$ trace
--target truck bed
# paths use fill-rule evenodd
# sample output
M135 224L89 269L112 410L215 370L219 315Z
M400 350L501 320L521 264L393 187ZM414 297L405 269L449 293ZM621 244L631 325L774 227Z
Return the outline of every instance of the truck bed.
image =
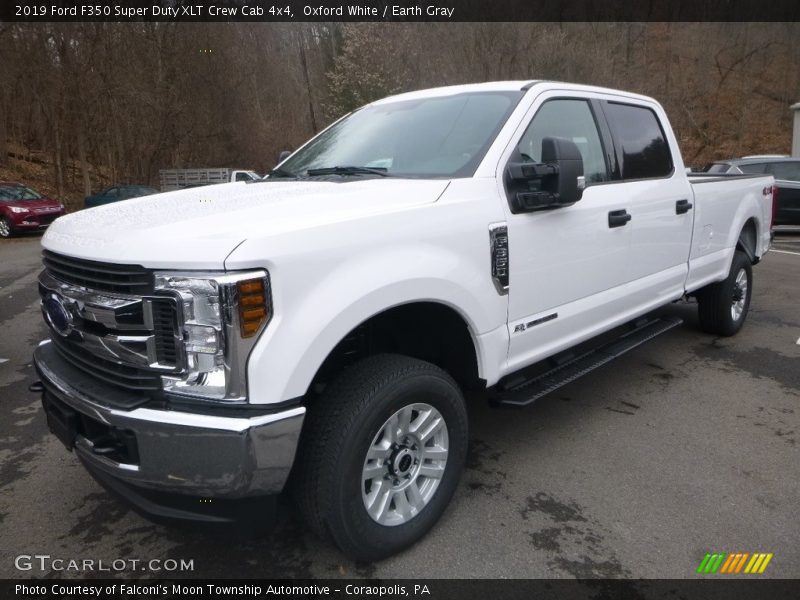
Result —
M741 216L752 207L758 216L751 226L750 249L757 260L769 249L772 217L772 188L774 181L773 176L748 174L740 175L694 173L688 176L694 195L695 212L686 291L691 292L709 283L723 279L726 275L738 240L739 228L734 225L741 221ZM736 204L736 211L730 208Z

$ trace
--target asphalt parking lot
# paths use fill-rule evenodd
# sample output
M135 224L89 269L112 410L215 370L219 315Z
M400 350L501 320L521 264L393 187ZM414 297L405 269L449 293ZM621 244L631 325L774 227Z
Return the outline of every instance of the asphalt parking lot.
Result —
M705 552L771 552L775 555L763 577L800 578L800 521L797 517L800 480L800 233L780 233L773 251L754 269L755 287L748 323L738 337L716 338L698 332L693 304L675 304L664 310L684 317L686 323L522 411L490 409L480 396L471 401L471 447L467 470L449 510L433 531L414 548L378 564L354 564L312 535L291 513L270 536L252 540L220 539L206 534L150 524L105 493L47 430L38 398L26 389L36 379L30 361L32 349L45 335L35 284L39 266L39 237L0 241L0 544L0 577L84 576L50 569L16 570L17 555L47 554L54 558L103 560L130 559L193 559L193 572L122 572L124 576L238 577L367 577L374 578L480 577L495 578L583 577L692 578Z

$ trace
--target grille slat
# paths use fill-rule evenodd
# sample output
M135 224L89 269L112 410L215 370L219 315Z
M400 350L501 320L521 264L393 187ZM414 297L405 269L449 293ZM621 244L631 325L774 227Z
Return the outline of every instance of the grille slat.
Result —
M36 219L38 220L41 225L49 225L57 218L62 215L56 214L52 214L48 215L46 214L44 215L36 215Z
M178 350L175 336L177 328L177 317L175 305L173 302L165 300L152 300L152 312L154 328L156 354L159 364L166 365L177 365L178 359Z
M130 293L141 295L153 291L154 282L152 273L143 267L136 265L117 265L109 263L101 263L64 256L45 250L43 254L43 263L52 276L64 282L89 288L94 290L121 293Z
M77 368L91 375L108 383L128 389L143 391L157 391L161 389L161 381L158 375L102 359L77 347L73 343L53 337L54 346L61 356Z

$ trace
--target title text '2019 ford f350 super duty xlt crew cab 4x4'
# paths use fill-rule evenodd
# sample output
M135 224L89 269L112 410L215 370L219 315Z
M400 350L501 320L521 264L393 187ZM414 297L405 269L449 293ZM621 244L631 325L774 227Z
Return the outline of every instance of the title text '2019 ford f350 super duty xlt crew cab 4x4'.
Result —
M58 219L43 238L44 268L39 281L43 312L52 334L34 352L49 427L100 481L152 516L225 522L235 516L238 501L267 513L276 494L288 487L310 525L356 559L379 559L414 543L439 519L456 488L467 454L468 428L463 390L483 387L496 405L524 405L678 323L676 319L647 317L654 309L690 295L697 297L702 328L720 335L736 334L746 317L752 289L752 269L769 247L773 180L768 176L688 176L663 107L649 97L573 84L534 81L480 84L413 92L377 101L340 119L284 160L266 180L176 191L92 209Z

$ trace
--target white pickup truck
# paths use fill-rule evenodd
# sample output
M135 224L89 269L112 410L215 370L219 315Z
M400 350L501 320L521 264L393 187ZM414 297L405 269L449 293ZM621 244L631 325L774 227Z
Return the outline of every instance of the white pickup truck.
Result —
M663 107L650 98L614 90L545 81L511 81L412 92L372 103L339 120L285 159L265 180L182 190L83 211L57 219L43 238L42 309L52 335L34 351L48 426L99 481L151 516L231 525L243 514L271 515L277 494L288 488L311 526L355 559L376 560L409 546L435 524L456 490L467 454L468 428L464 391L479 389L496 405L522 406L679 323L675 318L650 316L655 308L691 296L697 299L702 328L717 335L735 335L746 318L752 290L752 269L770 246L773 180L768 176L688 176Z

